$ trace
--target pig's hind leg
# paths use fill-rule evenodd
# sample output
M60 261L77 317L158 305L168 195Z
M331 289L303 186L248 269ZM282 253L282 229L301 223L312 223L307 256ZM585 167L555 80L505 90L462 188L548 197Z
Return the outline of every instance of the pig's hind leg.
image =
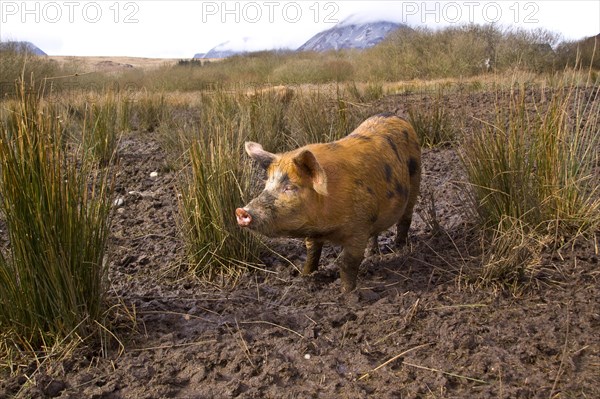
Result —
M412 219L412 215L409 217L403 217L397 224L397 234L395 239L395 243L396 247L400 248L404 247L407 243L408 233Z
M397 232L395 240L395 244L397 248L402 248L407 244L408 234L412 220L413 213L413 209L416 202L416 195L411 195L403 214L395 227Z
M339 259L338 259L340 271L340 277L342 285L342 291L346 293L353 291L355 289L360 265L364 258L364 254L367 244L368 238L363 239L356 239L352 242L345 245Z
M304 275L308 275L312 273L318 269L318 266L321 255L323 244L323 242L308 238L305 241L305 243L307 252L306 259L302 273Z
M408 232L412 221L413 209L418 199L421 177L421 170L420 161L412 158L411 159L408 165L410 177L410 191L404 212L397 224L397 233L395 241L395 245L399 248L403 247L407 244Z

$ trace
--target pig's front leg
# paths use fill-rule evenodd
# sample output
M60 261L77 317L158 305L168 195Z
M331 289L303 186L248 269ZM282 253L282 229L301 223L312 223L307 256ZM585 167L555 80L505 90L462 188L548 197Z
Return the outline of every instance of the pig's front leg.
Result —
M306 238L305 243L307 252L306 259L302 273L304 275L308 275L312 273L318 269L318 266L321 255L323 244L324 243L310 238Z
M364 254L367 244L367 239L359 241L355 241L351 244L345 245L339 260L340 275L342 286L342 290L344 293L348 293L354 290L356 286L357 277L360 265L364 258Z

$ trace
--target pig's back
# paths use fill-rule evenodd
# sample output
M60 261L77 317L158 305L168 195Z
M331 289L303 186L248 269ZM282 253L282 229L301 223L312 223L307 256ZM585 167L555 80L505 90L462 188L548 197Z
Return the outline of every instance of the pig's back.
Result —
M410 199L415 201L420 181L420 167L421 163L420 148L415 131L406 120L391 114L380 114L367 119L349 135L335 142L309 146L327 173L328 179L329 199L332 215L337 214L336 209L344 209L350 212L353 221L374 234L387 228L398 221Z

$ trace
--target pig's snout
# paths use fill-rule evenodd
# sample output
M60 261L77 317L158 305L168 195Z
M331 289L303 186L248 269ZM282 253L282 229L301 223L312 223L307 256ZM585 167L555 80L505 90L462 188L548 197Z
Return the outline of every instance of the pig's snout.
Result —
M241 208L237 208L235 212L236 214L237 221L239 226L244 227L248 227L252 222L252 218L251 214L246 211L245 209Z

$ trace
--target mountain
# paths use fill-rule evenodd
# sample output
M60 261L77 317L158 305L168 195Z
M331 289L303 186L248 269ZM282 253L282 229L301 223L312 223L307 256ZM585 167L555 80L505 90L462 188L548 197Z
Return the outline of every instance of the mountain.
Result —
M297 49L300 51L322 51L346 49L363 49L371 47L377 44L386 38L390 33L399 29L410 29L407 25L388 21L378 21L361 23L357 22L350 22L350 19L346 19L332 28L319 33L314 36Z
M229 40L219 44L211 49L205 53L199 53L193 56L196 58L202 58L206 59L211 58L226 58L234 55L246 53L250 51L250 50L254 45L251 38L245 37L235 42Z
M205 53L199 53L194 55L194 58L202 58L206 59L213 58L226 58L238 54L244 53L246 51L241 51L235 50L231 48L231 44L228 40L214 47Z
M374 46L386 38L390 33L400 29L412 29L404 24L382 20L365 21L364 16L352 15L331 28L315 35L296 50L299 51L323 51L345 49L364 49ZM214 47L206 53L197 53L193 58L224 58L272 47L257 38L244 37L241 41L226 41Z
M42 56L47 56L47 54L39 48L32 43L27 41L10 41L6 42L0 42L0 50L12 50L18 52L26 52L31 53L35 55Z

